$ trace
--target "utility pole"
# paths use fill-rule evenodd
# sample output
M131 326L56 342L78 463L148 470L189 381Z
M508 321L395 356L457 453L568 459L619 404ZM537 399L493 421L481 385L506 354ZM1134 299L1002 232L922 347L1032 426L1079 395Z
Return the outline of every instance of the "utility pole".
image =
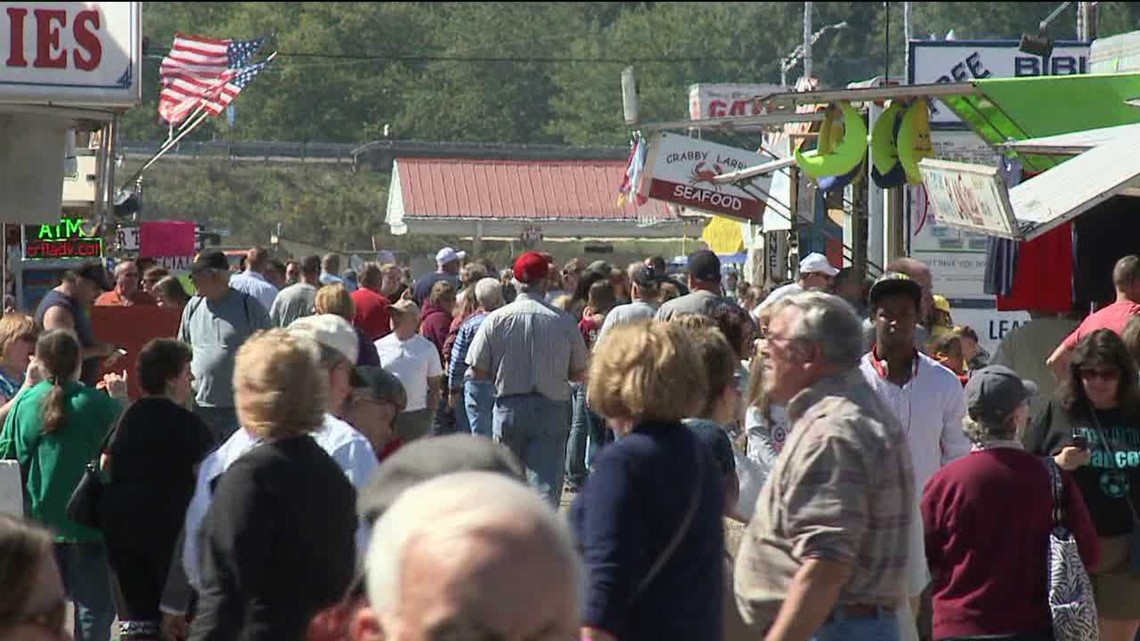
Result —
M1079 41L1084 42L1089 42L1097 38L1097 21L1096 14L1098 2L1078 2L1077 17L1077 36Z
M805 2L804 7L803 30L803 52L804 78L810 80L812 75L812 2Z
M912 21L911 14L912 2L903 2L903 9L904 39L904 74L909 73L910 65L910 47L909 43L912 37Z

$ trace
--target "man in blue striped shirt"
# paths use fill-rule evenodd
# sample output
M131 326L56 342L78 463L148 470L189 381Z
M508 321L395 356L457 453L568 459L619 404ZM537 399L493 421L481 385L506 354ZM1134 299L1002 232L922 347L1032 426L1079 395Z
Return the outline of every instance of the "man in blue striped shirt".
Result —
M459 407L455 412L458 433L468 432L492 438L492 416L494 401L494 386L492 382L468 376L467 354L476 333L488 314L504 305L501 283L495 278L488 277L479 280L474 287L474 292L479 308L461 324L452 347L447 372L447 378L450 387L448 401L452 408Z

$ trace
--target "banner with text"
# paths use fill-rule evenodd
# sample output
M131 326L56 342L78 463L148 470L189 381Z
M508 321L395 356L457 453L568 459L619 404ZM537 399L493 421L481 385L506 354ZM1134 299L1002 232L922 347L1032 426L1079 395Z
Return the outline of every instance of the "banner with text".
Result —
M650 198L747 221L760 222L765 209L765 200L771 186L771 175L760 176L735 184L715 184L712 179L718 175L762 164L764 160L759 153L675 134L659 133L651 139L645 170L638 193Z

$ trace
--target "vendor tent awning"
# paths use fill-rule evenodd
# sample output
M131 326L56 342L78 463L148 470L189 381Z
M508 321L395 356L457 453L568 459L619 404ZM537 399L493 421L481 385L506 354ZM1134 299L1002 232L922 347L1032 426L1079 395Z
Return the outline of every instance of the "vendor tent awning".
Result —
M1140 74L1132 73L974 80L978 93L942 96L941 100L990 145L999 146L1008 142L1122 125L1140 123L1140 108L1127 102L1140 97ZM1056 165L1060 159L1029 153L1019 154L1025 168L1034 171L1042 171Z
M1004 143L1003 148L1021 154L1033 154L1067 156L1072 156L1082 153L1100 145L1109 143L1123 136L1134 136L1140 133L1140 124L1129 124L1084 131Z

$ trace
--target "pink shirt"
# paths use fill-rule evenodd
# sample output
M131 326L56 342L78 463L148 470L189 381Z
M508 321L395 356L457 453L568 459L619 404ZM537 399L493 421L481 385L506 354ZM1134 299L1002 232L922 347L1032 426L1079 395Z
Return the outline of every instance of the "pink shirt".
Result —
M1062 345L1068 348L1072 348L1086 335L1098 329L1108 329L1118 334L1122 334L1124 327L1131 315L1140 313L1140 304L1129 301L1118 301L1091 314L1068 336L1063 340Z

